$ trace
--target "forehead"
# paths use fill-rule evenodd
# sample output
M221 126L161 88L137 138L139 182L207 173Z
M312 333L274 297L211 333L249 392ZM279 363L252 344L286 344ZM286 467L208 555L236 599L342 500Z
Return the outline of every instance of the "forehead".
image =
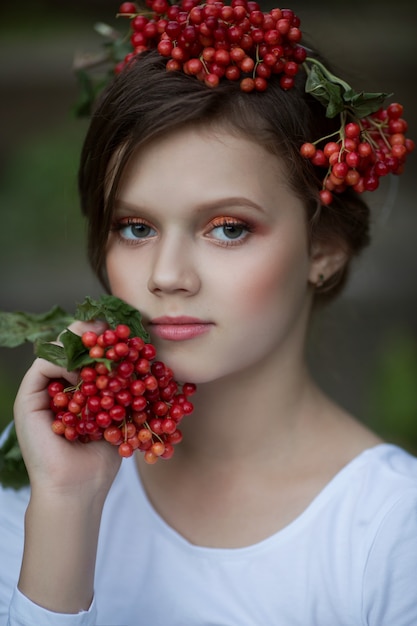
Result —
M199 128L187 128L166 135L151 142L133 155L123 173L113 207L118 216L136 215L155 223L174 223L178 225L195 223L215 214L232 214L238 217L259 220L259 224L276 224L279 220L283 225L288 219L304 229L306 216L305 205L289 185L287 172L280 159L255 142L243 136Z
M173 194L184 193L193 193L200 196L208 196L213 190L230 189L252 190L261 194L282 188L289 192L287 169L282 159L273 154L259 143L242 134L222 126L197 126L193 125L176 130L148 142L134 151L123 171L119 187L119 197L139 192L146 194L171 189ZM116 155L114 159L115 164L121 155Z

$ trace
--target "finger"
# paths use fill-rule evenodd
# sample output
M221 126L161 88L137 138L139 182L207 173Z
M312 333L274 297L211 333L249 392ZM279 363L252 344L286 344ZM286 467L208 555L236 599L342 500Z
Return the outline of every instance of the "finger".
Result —
M100 334L108 328L108 324L101 320L94 320L89 322L79 321L75 321L69 326L69 330L70 330L76 334L81 335L87 331L92 331L98 334Z
M76 385L78 381L78 371L69 372L64 368L42 358L38 357L34 361L22 380L19 391L18 398L33 398L33 394L43 393L46 389L50 381L56 379L62 379L67 381L71 385Z

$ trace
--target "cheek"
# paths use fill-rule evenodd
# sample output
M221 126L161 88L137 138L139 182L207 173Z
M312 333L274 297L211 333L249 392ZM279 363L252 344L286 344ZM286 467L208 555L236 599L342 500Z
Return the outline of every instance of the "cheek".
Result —
M106 259L106 271L110 287L112 294L128 301L132 294L137 293L143 288L144 272L135 272L131 251L125 251L122 246L117 243L113 243L108 249Z
M108 280L112 294L123 298L123 293L122 293L125 289L124 285L126 276L126 272L122 270L120 262L117 262L117 255L113 254L112 251L108 251L106 259L106 272Z
M280 311L297 305L301 305L307 294L307 289L309 269L309 259L306 246L302 245L277 246L268 246L252 258L250 264L242 264L239 271L239 279L229 285L229 298L241 307L241 311L248 316L258 315L262 312L272 308L276 311L277 305Z

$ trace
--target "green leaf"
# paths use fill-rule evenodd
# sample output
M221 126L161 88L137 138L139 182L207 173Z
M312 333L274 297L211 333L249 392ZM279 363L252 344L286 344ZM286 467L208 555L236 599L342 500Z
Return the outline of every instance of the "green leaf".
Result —
M80 336L67 329L64 333L61 334L60 339L63 344L65 353L67 360L66 368L68 371L72 371L92 362L88 349L83 344Z
M50 343L40 343L36 345L35 350L36 356L43 358L59 366L63 367L68 371L73 371L93 362L89 355L89 351L83 344L80 336L74 333L71 330L67 329L60 334L59 339L62 345Z
M361 119L377 111L391 94L382 93L362 92L358 93L347 83L330 72L321 62L314 58L309 58L305 61L311 64L307 71L308 73L306 82L305 91L314 97L326 107L326 117L332 118L348 109L356 118Z
M41 314L33 314L19 311L15 312L0 312L0 347L16 347L26 342L47 341L55 340L58 335L73 319L61 307L55 306L49 312Z
M5 487L17 489L29 484L29 479L27 471L20 449L17 439L15 428L13 424L6 439L0 449L0 483Z
M73 319L84 321L90 321L101 319L107 322L113 329L119 324L127 324L131 330L133 336L137 336L148 342L150 338L143 326L140 312L136 309L117 297L105 294L98 301L87 296L82 304L78 305ZM59 366L63 367L68 371L73 371L91 363L93 359L89 356L89 352L83 344L80 336L67 329L58 336L62 346L56 344L37 342L35 348L36 355L50 361ZM108 364L107 358L102 361Z
M40 342L36 344L35 351L36 356L47 360L59 366L63 367L67 370L67 357L64 350L63 346L51 343L45 342Z
M310 70L306 82L305 91L309 93L325 106L326 106L326 116L332 118L343 111L345 107L345 104L343 98L343 90L341 85L330 81L318 65L313 65Z
M97 301L89 297L85 298L84 302L77 306L75 315L75 319L83 321L89 321L97 319L102 319L106 321L110 327L114 328L119 324L124 324L128 325L132 332L132 336L138 336L148 343L150 338L142 323L142 317L139 311L124 301L114 296L105 294Z
M367 116L379 110L386 99L393 94L382 93L362 92L358 93L352 89L344 93L344 101L359 119Z

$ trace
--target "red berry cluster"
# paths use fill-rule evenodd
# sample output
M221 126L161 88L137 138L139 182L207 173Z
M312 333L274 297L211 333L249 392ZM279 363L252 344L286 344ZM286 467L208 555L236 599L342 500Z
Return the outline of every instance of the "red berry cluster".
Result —
M230 7L219 0L182 0L180 4L170 5L167 0L146 0L152 14L150 18L140 13L134 3L124 2L119 9L119 14L131 18L132 35L130 40L133 50L116 67L116 72L121 71L137 54L150 49L157 49L160 55L167 58L166 70L177 70L195 76L211 87L217 86L222 76L232 81L240 81L240 88L247 93L254 90L263 91L267 88L267 81L273 73L279 75L282 89L290 89L294 84L294 78L306 57L306 49L299 44L302 36L299 18L289 9L273 9L267 13L261 11L258 3L250 0L232 0Z
M403 106L398 103L392 103L386 109L382 109L366 117L343 123L334 140L319 139L316 143L304 143L300 149L301 155L311 161L315 166L326 168L327 172L324 178L320 196L322 204L327 205L332 202L334 193L343 193L349 186L359 193L376 190L379 185L379 179L391 173L397 175L402 173L407 155L412 152L415 146L413 141L405 136L407 129L407 122L402 118Z
M183 417L193 411L193 406L188 398L196 389L194 384L186 383L181 386L175 381L172 371L161 361L156 361L156 348L138 337L132 337L128 326L120 324L114 330L108 329L99 335L89 330L81 336L83 345L88 349L92 362L80 370L79 382L75 387L65 388L63 383L57 380L51 381L48 387L51 408L56 416L52 424L53 431L69 440L76 440L85 443L102 439L117 447L121 457L130 457L137 448L143 452L146 463L155 463L159 457L166 459L171 458L174 452L174 445L181 441L182 434L178 426Z

